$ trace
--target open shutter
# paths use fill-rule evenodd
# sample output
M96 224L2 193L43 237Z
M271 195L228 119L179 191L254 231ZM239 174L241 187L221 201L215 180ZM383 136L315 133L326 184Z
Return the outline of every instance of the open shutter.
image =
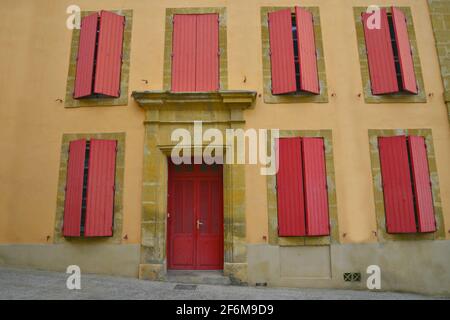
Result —
M69 155L67 169L64 210L63 233L64 236L80 236L80 231L82 207L83 186L85 154L86 150L86 140L83 139L70 142L69 149Z
M406 140L406 136L395 136L391 137L379 137L378 139L383 189L386 220L386 228L388 233L412 233L416 232L416 228L413 199L410 170L408 158L408 153Z
M171 90L174 92L191 92L195 91L196 85L196 15L173 15L173 33L172 56L172 79Z
M81 22L81 27L79 39L79 45L77 58L76 71L74 90L74 98L79 98L91 95L92 93L92 89L94 65L94 59L96 43L98 18L98 14L94 13L83 18Z
M276 11L268 13L268 22L270 46L271 68L272 90L272 94L282 94L294 92L296 91L296 76L294 55L291 12L289 8L282 10Z
M367 21L373 13L362 13L362 19L364 30L366 47L372 91L373 95L393 93L399 91L396 73L393 51L390 35L389 25L387 16L386 9L380 9L380 29L374 28L369 30Z
M101 11L100 17L99 37L98 42L96 68L94 88L94 93L114 97L120 97L120 83L122 59L122 49L125 17L117 14L105 11Z
M196 70L195 74L196 78L196 86L195 91L200 92L214 91L219 90L219 14L201 14L197 15L196 32Z
M313 18L312 14L308 11L299 7L295 7L297 31L297 38L300 73L300 90L316 94L320 93L319 83L318 79L317 62L316 49L314 31Z
M88 175L87 198L86 217L85 236L112 236L113 220L114 194L115 172L116 148L117 141L113 140L100 140L92 139L90 143L89 171Z
M326 174L324 147L323 138L311 138L303 138L303 145L302 152L303 157L304 179L305 199L307 236L321 236L330 234L329 225L328 200Z
M434 232L436 229L436 223L435 219L431 186L426 147L424 138L420 136L408 136L408 143L411 165L416 209L418 220L418 232Z
M304 205L303 182L301 146L301 138L280 138L278 141L278 164L279 168L276 176L277 182L277 195L278 217L278 236L305 236L305 216Z
M417 83L414 70L414 66L411 47L410 45L407 27L406 18L402 11L392 6L392 17L395 36L401 73L403 90L416 94L418 93Z

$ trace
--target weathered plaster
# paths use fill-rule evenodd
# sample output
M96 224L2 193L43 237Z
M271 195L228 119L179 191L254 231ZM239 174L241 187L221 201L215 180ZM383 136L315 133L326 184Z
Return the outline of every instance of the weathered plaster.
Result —
M75 99L73 98L76 69L79 41L80 29L73 29L72 36L71 49L67 82L65 102L65 107L105 106L109 106L128 105L128 87L130 63L131 35L133 15L133 10L109 10L112 12L125 16L125 26L123 38L121 75L120 86L120 96L116 98L101 97L97 98L89 98ZM96 11L81 11L81 18L93 13Z
M284 95L272 95L271 86L271 71L270 50L270 46L268 24L268 13L279 10L290 8L293 13L294 11L294 7L261 7L261 30L263 73L263 84L264 102L267 103L306 103L310 102L323 103L328 102L328 97L326 77L324 56L319 9L318 7L305 7L313 14L314 22L314 31L317 54L317 64L320 88L320 94L318 95L305 93L300 93Z
M405 15L407 19L407 28L413 56L414 68L419 91L417 95L400 92L400 93L385 95L374 95L372 94L368 64L363 27L361 19L361 14L367 10L367 7L353 7L357 38L360 66L365 102L368 103L403 103L407 102L416 103L425 103L427 101L419 55L414 28L413 20L410 7L399 7ZM389 7L387 12L390 12Z
M397 129L395 130L382 129L378 130L369 130L369 135L371 166L375 205L376 217L378 229L377 235L380 242L392 240L426 240L445 239L445 228L441 204L438 174L436 165L433 141L431 129ZM432 189L434 209L437 226L437 230L433 233L396 234L390 234L386 232L385 221L385 212L380 163L378 144L378 136L393 136L395 135L415 135L425 137L427 149L428 164L432 185Z
M332 244L328 246L311 246L283 247L264 244L252 244L248 246L249 285L254 285L258 283L265 283L269 286L280 287L323 288L332 288L360 290L368 290L366 283L368 277L367 268L372 265L380 266L381 276L381 291L402 291L436 295L450 295L450 274L447 269L450 262L450 241L445 241L394 241L383 243ZM347 272L361 272L361 282L345 282L342 275Z

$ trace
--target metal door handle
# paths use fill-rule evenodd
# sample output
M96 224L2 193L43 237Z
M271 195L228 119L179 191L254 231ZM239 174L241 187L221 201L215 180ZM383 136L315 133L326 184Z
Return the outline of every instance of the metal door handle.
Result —
M200 225L203 225L203 221L202 223L198 218L197 220L197 229L200 229Z

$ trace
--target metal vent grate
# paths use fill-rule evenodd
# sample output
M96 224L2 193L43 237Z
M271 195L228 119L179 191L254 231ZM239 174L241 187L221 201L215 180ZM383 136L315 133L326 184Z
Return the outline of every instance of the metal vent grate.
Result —
M361 273L357 272L355 273L345 273L343 274L343 278L345 282L360 282L361 280Z
M184 284L177 284L176 286L175 284L174 290L196 290L197 286L198 285Z

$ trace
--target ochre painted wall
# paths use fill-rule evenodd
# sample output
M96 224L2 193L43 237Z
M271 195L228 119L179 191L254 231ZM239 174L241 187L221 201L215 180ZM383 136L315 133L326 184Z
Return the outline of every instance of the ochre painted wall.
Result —
M335 162L339 228L342 242L373 242L377 240L372 232L376 227L368 138L368 129L397 128L431 128L433 133L446 231L450 229L450 134L436 49L426 0L375 1L380 5L410 6L412 10L426 93L431 95L426 104L365 104L362 94L362 87L352 6L374 5L374 1L339 0L265 1L260 0L198 1L182 1L178 0L152 1L129 0L117 1L76 1L83 10L118 9L133 9L129 95L132 90L162 89L163 74L165 7L227 7L228 53L228 88L252 90L262 93L262 72L260 6L319 6L320 12L329 98L329 103L317 104L263 104L263 97L258 97L254 109L245 112L246 128L272 128L306 130L315 129L332 129ZM0 132L0 243L47 243L47 236L53 236L62 133L111 132L126 132L123 235L127 234L129 238L122 243L139 243L140 229L144 121L144 113L130 97L128 106L96 107L68 109L55 100L65 95L72 32L66 28L66 7L75 2L50 0L45 1L5 0L1 2L3 15L0 21L0 117L1 121ZM247 239L249 243L264 243L267 232L266 177L259 175L259 167L248 165L246 172Z

